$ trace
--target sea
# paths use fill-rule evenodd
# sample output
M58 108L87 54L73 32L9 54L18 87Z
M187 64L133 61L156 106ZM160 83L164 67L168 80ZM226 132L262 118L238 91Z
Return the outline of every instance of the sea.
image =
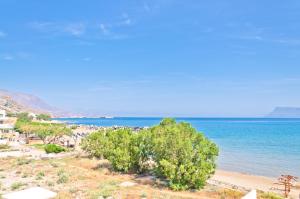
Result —
M175 118L179 122L190 122L196 129L218 145L220 150L220 154L217 160L217 168L223 170L238 172L253 175L258 175L272 177L278 177L283 174L287 174L300 177L300 119L286 119L264 118ZM60 118L59 120L72 124L76 124L102 126L119 126L142 127L148 127L159 124L162 118L128 117L118 117L114 118Z

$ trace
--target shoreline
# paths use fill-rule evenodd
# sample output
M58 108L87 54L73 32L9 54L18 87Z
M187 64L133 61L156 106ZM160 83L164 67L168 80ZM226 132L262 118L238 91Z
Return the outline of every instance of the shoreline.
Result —
M278 194L282 194L283 193L280 189L284 188L281 185L281 187L275 184L273 184L277 182L277 178L268 177L264 176L253 175L230 171L221 170L217 169L215 173L212 177L212 178L208 180L208 183L226 188L232 188L241 190L246 191L250 191L254 189L266 192L273 192ZM291 189L291 191L290 196L294 198L298 198L300 194L300 182L295 182L295 187Z
M208 183L214 185L221 187L232 189L236 189L240 190L244 192L248 192L254 189L266 192L273 192L278 194L282 194L281 188L280 186L273 184L277 182L277 177L273 177L248 173L242 173L242 172L223 169L216 169L216 173L212 177L212 178L208 180ZM101 126L85 124L76 124L68 123L68 121L64 121L69 125L78 125L78 132L82 132L89 133L98 129L115 128L123 128L126 126ZM293 188L290 195L295 198L299 198L300 189L300 185L298 181L295 188ZM136 130L140 130L139 128ZM135 127L130 127L133 128Z

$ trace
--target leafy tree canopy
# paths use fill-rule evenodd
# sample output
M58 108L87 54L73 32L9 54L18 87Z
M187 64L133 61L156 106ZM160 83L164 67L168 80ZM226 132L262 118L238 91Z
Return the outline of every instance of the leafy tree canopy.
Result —
M178 123L173 119L166 118L160 124L149 129L138 132L134 132L130 129L108 130L103 130L90 134L82 143L82 148L93 156L107 159L111 162L114 169L123 172L132 172L141 173L149 171L154 173L158 176L168 181L170 187L175 190L196 189L202 188L205 184L207 179L214 173L216 166L215 160L218 155L218 147L201 133L187 123Z

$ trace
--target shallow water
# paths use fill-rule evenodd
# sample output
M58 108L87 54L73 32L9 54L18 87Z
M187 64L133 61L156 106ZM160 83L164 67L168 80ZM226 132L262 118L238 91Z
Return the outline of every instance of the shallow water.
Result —
M258 118L177 118L178 121L184 121L192 123L192 125L212 140L217 143L220 149L220 155L218 159L218 168L221 169L239 172L256 175L262 175L266 176L277 177L282 174L290 174L300 177L300 119L280 119ZM103 126L114 126L112 125L140 127L156 125L160 122L161 118L126 118L103 119L101 118L59 119L70 123Z

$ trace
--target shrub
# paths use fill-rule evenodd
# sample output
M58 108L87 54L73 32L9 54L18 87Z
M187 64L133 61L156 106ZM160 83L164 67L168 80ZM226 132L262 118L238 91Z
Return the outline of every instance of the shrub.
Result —
M58 145L54 144L46 144L44 148L46 153L60 153L65 151L65 148L62 147Z
M23 158L18 158L17 161L17 165L24 165L28 164L32 162L32 160Z
M177 123L172 119L164 119L159 125L136 133L129 129L125 129L101 131L93 133L86 138L82 143L82 148L91 155L100 158L104 157L109 160L116 171L142 173L148 170L154 170L156 175L168 181L170 187L174 190L199 189L203 187L206 181L214 172L216 167L215 160L218 153L218 149L216 145L205 137L202 133L198 132L189 123Z
M25 112L17 114L17 118L18 120L16 121L21 122L31 122L33 118L30 116L29 117L29 113Z
M72 130L69 128L64 124L53 124L37 122L28 121L24 119L18 119L16 123L15 128L18 132L25 134L28 140L29 133L30 134L34 134L40 138L43 142L45 144L49 144L53 143L59 138L65 135L69 135L69 137L72 133Z
M45 175L44 172L39 172L36 176L36 180L42 180Z
M0 144L0 150L3 150L10 149L10 146L6 144Z
M218 150L217 146L206 138L202 133L198 132L188 123L176 123L175 120L165 119L159 125L150 129L152 138L153 152L153 159L157 166L155 170L158 175L168 180L171 188L175 190L196 189L202 188L205 184L206 180L214 173L216 167L215 160L218 154Z
M102 130L103 131L100 131L92 133L83 140L82 139L81 145L82 149L89 153L91 156L96 157L102 159L104 156L106 150L106 146L108 146L108 137L106 136L106 132Z
M283 199L283 197L277 194L269 192L266 192L262 193L258 193L258 198L263 199Z
M132 131L129 129L119 129L117 130L100 131L93 133L84 140L82 144L82 148L87 151L91 155L100 158L104 158L108 159L111 163L114 170L124 172L128 172L133 170L135 160L131 159L134 157L130 148L132 143L133 135Z
M23 186L27 185L21 182L16 182L11 185L11 190L16 190L22 187Z
M58 178L57 183L60 184L67 183L69 179L67 174L66 174L64 170L59 170L57 174L58 176Z
M28 174L26 173L22 173L24 174L20 177L25 178L29 177L28 176Z
M47 186L52 187L54 186L54 182L50 181L48 181L46 182Z
M36 119L39 120L47 121L51 120L51 116L47 114L41 114L37 115Z

